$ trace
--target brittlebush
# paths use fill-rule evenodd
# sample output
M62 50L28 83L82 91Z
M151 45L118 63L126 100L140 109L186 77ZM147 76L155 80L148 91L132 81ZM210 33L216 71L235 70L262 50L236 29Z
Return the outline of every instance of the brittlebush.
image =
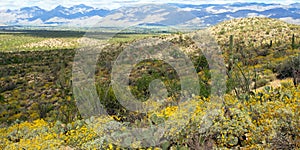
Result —
M128 126L134 127L143 124L143 126L161 124L164 129L163 138L168 140L169 147L183 147L193 149L204 148L211 144L214 148L230 149L234 148L275 149L295 149L300 148L300 121L300 87L285 86L274 89L268 86L262 90L258 91L244 99L238 99L232 95L226 95L223 97L212 97L210 98L196 97L189 101L175 106L170 106L161 110L153 111L143 120L132 123L122 123L128 125L120 129L125 131ZM122 149L117 143L109 143L105 137L109 129L113 128L114 124L110 123L115 117L98 117L85 120L81 120L68 124L64 124L59 122L49 123L43 120L36 120L32 122L18 122L6 128L0 128L0 149L12 150L15 149L62 149L68 147L79 149ZM132 140L131 146L137 147L141 146L142 141ZM161 145L157 145L156 149L162 148L165 143Z

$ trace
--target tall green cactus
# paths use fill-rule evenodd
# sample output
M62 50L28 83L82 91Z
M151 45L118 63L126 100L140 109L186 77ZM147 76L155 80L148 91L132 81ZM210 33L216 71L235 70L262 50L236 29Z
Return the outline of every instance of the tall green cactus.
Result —
M230 42L229 46L231 54L233 51L233 35L230 35Z
M230 71L232 67L233 63L233 35L230 35L229 48L230 52L229 50L229 60L228 71Z
M296 45L295 44L295 35L293 33L292 40L292 49L295 49Z
M271 48L273 43L271 39L270 41L269 48Z

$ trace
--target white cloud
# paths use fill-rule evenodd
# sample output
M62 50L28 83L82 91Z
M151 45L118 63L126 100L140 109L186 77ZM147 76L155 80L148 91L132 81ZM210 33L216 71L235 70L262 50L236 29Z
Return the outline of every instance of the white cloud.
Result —
M215 13L215 14L219 13L230 12L235 12L241 10L245 10L262 11L269 10L275 8L282 7L286 7L282 5L276 5L266 6L254 5L250 5L252 6L236 7L230 7L226 6L225 8L227 9L215 9L215 6L207 7L206 10L207 11L211 13Z
M43 21L39 19L33 21L21 20L19 21L18 24L23 25L34 25L32 26L44 25Z
M15 20L16 16L13 14L5 13L1 13L0 11L0 16L1 20L0 18L0 24L4 24L9 22L13 22Z
M281 18L280 20L293 24L300 24L300 19L293 19L292 17L289 17L285 18Z
M228 9L220 9L216 10L215 11L214 6L212 6L207 8L206 7L206 11L212 13L223 13L228 11Z

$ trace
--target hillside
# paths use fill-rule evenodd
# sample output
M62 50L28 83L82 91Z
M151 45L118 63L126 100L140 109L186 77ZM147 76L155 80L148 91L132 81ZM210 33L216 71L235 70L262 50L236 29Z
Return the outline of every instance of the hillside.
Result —
M228 78L227 91L238 90L242 90L238 93L246 93L253 89L263 86L276 79L289 78L293 77L290 63L293 56L296 56L299 51L299 44L292 49L291 44L291 40L293 33L295 36L295 43L299 43L300 27L295 25L291 25L277 20L264 18L248 18L244 19L237 19L222 23L209 29L219 44L224 54L225 62L231 76ZM58 111L66 99L70 99L74 106L70 82L71 78L71 69L73 58L76 52L72 49L67 50L58 50L31 52L3 52L0 57L1 66L0 83L1 87L0 91L5 100L3 102L1 120L10 122L18 118L29 119L34 119L48 117L52 118L54 114L60 114ZM132 88L137 91L131 91L143 99L148 97L142 93L147 93L148 84L151 80L161 76L161 72L167 71L162 79L169 79L165 76L173 76L170 83L175 89L179 84L178 77L168 74L175 74L174 70L167 65L161 62L144 62L137 65L131 73ZM193 62L201 80L200 83L202 96L208 96L210 92L210 75L208 65L205 58L195 44L191 39L188 34L174 35L165 35L160 38L181 47L189 56ZM132 43L128 40L122 43L113 39L111 43L105 48L109 50L98 57L103 61L98 63L96 74L96 82L103 84L98 89L106 90L110 80L111 61L115 60L121 51L126 47ZM230 35L233 35L233 39L232 48L230 48ZM148 74L149 70L154 71L152 75ZM274 41L270 47L270 40ZM164 65L165 71L161 70ZM137 86L143 84L142 88ZM175 92L179 89L174 91L170 88L169 90ZM133 36L134 39L140 36ZM140 71L139 68L145 68ZM140 82L146 80L147 78L147 82Z
M232 34L233 38L233 53L236 52L241 54L239 55L246 54L251 55L253 59L254 57L262 56L275 55L281 51L288 51L292 49L292 40L293 34L295 39L295 44L299 45L300 29L299 25L295 25L286 23L275 19L265 18L254 18L249 18L235 19L221 23L215 26L209 28L209 29L215 37L217 41L226 52L230 52L229 38ZM295 45L295 49L297 49Z
M296 67L299 71L299 65L290 66L286 65L293 60L295 60L294 62L299 64L300 26L286 23L275 19L265 18L244 18L240 19L235 19L221 23L213 27L209 28L216 40L219 44L226 55L225 56L228 64L231 65L237 64L244 67L245 73L250 73L250 77L252 80L252 89L254 85L253 81L258 81L261 87L271 81L276 80L276 77L281 79L286 78L293 77L291 71L291 67Z

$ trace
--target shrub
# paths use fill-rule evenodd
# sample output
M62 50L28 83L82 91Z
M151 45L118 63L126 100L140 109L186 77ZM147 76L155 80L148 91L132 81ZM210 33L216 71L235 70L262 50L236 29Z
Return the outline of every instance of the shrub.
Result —
M269 82L267 80L262 78L263 79L259 79L256 83L257 88L264 86Z
M277 70L276 68L278 75L276 76L280 79L282 79L290 77L294 77L294 71L300 71L300 55L296 56L291 57L281 64L277 66Z

